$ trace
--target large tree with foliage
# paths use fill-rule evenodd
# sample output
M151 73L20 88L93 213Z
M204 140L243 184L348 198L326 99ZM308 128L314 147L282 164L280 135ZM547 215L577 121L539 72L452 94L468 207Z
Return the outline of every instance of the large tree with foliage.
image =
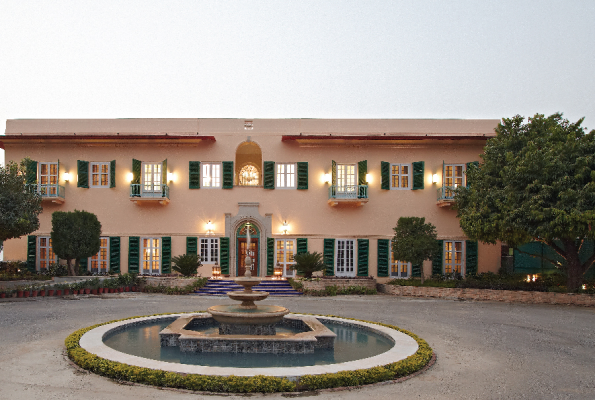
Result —
M39 222L38 215L42 212L41 199L40 195L33 190L27 189L25 176L28 159L24 159L18 164L12 161L8 162L5 167L0 166L0 251L2 250L3 242L8 239L21 237L35 231L39 228Z
M595 239L595 130L587 134L582 126L583 118L572 124L558 113L548 117L538 114L526 121L520 116L502 120L496 129L497 137L487 140L483 161L479 168L472 167L467 172L467 187L458 188L455 199L461 226L468 237L489 243L503 241L514 247L533 241L538 241L550 247L560 258L547 260L567 272L567 286L570 291L580 287L585 274L595 261L595 253L583 258L579 256L587 241Z
M101 225L95 214L84 211L75 210L72 212L63 212L57 211L52 214L52 229L51 233L52 245L53 250L59 258L67 260L68 271L70 276L74 276L79 269L79 259L93 256L100 250L101 244L100 238L101 234ZM73 258L75 262L73 266L72 262Z
M425 218L415 217L400 217L394 230L395 234L392 243L392 248L395 259L407 262L420 266L422 285L424 281L423 261L432 259L435 255L441 251L437 241L436 227L433 224L425 222Z

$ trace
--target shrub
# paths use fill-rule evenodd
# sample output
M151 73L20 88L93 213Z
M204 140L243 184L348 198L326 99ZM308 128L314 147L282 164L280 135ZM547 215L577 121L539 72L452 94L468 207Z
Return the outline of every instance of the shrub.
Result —
M323 254L316 252L313 253L307 252L303 253L294 255L294 260L296 263L293 267L301 273L303 273L305 278L312 278L312 273L325 270L326 267L323 261Z
M193 254L185 254L180 256L174 257L171 260L173 264L172 269L186 277L196 275L198 267L201 265L201 260L199 255Z

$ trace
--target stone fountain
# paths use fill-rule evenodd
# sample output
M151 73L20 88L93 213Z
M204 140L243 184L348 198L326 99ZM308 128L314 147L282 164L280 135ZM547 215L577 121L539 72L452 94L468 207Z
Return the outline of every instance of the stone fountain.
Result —
M208 308L207 313L181 317L160 332L161 347L178 346L182 352L224 352L247 353L312 353L318 348L333 348L336 335L313 316L286 315L290 312L286 307L271 305L257 305L253 302L266 299L270 293L253 291L252 287L258 285L262 279L251 276L252 260L249 253L250 245L249 224L247 234L247 243L248 253L245 260L246 270L244 277L236 278L235 282L244 287L243 291L226 293L232 300L241 301L241 304L225 305L216 305ZM277 326L284 326L292 329L292 333L277 333ZM218 332L213 332L211 328L218 325Z

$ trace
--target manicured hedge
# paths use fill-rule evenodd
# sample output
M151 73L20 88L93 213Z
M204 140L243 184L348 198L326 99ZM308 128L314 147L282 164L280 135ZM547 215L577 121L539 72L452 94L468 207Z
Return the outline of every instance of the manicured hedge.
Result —
M411 356L398 362L373 368L319 375L303 375L297 383L287 379L261 375L252 377L182 374L133 366L104 359L88 352L80 347L79 340L86 332L105 324L142 317L138 316L103 323L80 329L74 332L66 338L65 343L68 355L71 360L82 368L103 376L118 380L127 381L163 387L187 389L197 391L222 392L226 393L283 392L303 391L346 386L357 386L395 379L405 376L420 370L429 362L432 356L432 350L426 342L414 334L391 325L348 318L344 319L371 323L397 330L410 336L417 341L419 347L417 352ZM153 315L169 315L170 313ZM308 314L318 316L322 315Z

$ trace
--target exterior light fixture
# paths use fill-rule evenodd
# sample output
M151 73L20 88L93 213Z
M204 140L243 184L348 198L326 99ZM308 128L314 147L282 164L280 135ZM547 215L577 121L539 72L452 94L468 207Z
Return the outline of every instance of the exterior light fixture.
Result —
M433 184L437 184L438 182L438 174L433 174L432 177L432 182Z
M175 181L175 177L174 173L170 172L168 172L167 175L167 180L168 182L172 182Z
M134 178L134 176L132 172L131 172L127 174L127 180L130 182L132 182Z
M331 183L331 178L332 180L331 174L326 173L324 174L323 175L323 182L326 183Z
M63 179L65 182L69 182L71 178L70 173L67 172L63 174Z
M212 275L214 279L220 279L221 272L221 268L217 262L213 265L212 270Z
M278 279L282 279L283 269L280 263L278 261L274 269L274 278Z
M288 224L286 220L285 220L283 224L282 229L283 234L287 234L287 233L290 229L290 225Z
M583 290L586 290L587 289L586 284L583 284L582 287Z
M371 183L373 179L371 174L366 174L365 178L367 183Z
M207 231L208 234L212 234L213 232L213 223L209 220L206 225Z

